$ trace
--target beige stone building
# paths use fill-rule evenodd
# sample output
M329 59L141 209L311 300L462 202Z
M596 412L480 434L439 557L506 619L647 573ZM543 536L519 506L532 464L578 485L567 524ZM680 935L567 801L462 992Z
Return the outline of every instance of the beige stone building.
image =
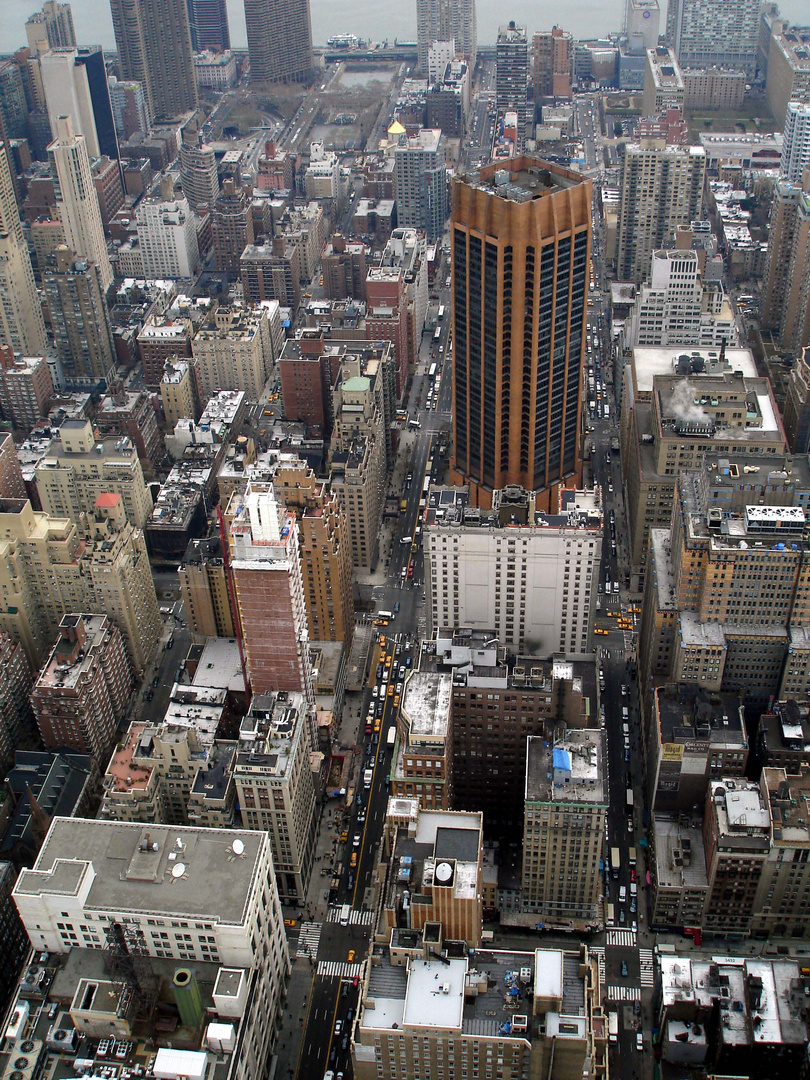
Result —
M240 304L235 304L230 307L219 306L195 335L192 346L196 367L198 392L202 400L206 400L220 390L244 390L250 400L259 400L275 359L270 333L268 309L261 305L246 307Z
M766 98L779 130L784 125L788 104L791 100L810 101L810 35L805 31L789 29L786 20L777 20L773 22L767 65Z
M196 385L191 363L186 359L175 357L166 361L159 387L164 413L166 427L169 431L173 431L178 421L184 418L197 419L199 414Z
M91 514L98 498L111 494L120 495L128 521L138 529L143 529L152 511L152 496L146 485L136 444L128 437L96 439L92 422L85 420L65 420L36 469L37 490L43 510L53 518L68 517L77 524L82 514Z
M801 184L794 184L782 179L777 182L771 209L767 260L763 285L761 314L763 327L771 330L781 349L794 359L800 356L804 347L810 344L810 221L810 168L804 167Z
M234 625L227 585L221 541L218 534L207 538L192 540L178 569L181 592L189 626L194 633L206 637L234 637Z

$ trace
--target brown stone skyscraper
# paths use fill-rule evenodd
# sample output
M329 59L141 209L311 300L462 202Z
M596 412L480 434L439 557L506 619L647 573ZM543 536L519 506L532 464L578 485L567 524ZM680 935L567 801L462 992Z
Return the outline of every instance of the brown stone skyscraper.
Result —
M110 0L111 12L122 77L142 82L151 120L174 117L197 107L198 101L187 0Z
M492 491L513 483L550 496L561 481L580 478L580 393L591 234L591 184L579 174L524 156L455 178L452 221L454 481L471 485L471 501L483 506L490 505Z
M275 82L287 83L307 81L313 68L311 22L309 0L244 0L251 82L255 84Z

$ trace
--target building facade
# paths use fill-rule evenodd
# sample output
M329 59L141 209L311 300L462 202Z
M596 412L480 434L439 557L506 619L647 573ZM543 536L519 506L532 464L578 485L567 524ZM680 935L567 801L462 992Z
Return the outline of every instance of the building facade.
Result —
M284 5L273 4L270 0L245 0L245 13L251 80L257 84L279 82L306 82L310 77L313 67L312 38L309 0L290 0Z
M42 274L42 282L47 300L50 324L59 358L63 381L70 386L93 386L111 377L116 361L110 316L99 267L93 262L76 256L67 245L59 245L55 252L55 266Z
M744 70L750 79L756 74L756 66L761 4L756 0L733 0L729 4L718 0L672 0L667 9L666 39L683 67L699 67L707 65L721 65Z
M4 343L26 356L39 355L45 351L47 342L43 317L37 294L36 283L17 205L6 145L2 143L0 147L0 330Z

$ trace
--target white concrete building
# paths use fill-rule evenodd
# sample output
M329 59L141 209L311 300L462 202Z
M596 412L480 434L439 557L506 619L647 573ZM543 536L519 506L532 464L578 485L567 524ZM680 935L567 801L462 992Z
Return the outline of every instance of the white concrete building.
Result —
M268 836L260 831L212 829L67 818L54 819L33 868L21 872L12 894L34 949L54 954L106 949L108 928L116 925L123 940L136 944L159 967L162 959L185 962L214 981L206 1027L199 1052L174 1052L206 1059L204 1072L182 1069L157 1075L220 1076L229 1080L248 1080L265 1074L281 1014L281 1002L290 965ZM212 1026L229 1028L224 1045L212 1040ZM122 992L120 984L108 983L113 996ZM227 1069L216 1071L225 1051Z
M427 56L427 76L429 85L441 80L447 67L455 58L455 40L445 41L435 41L429 46Z
M401 226L424 230L431 241L443 235L448 210L447 197L447 174L444 143L440 129L421 129L416 137L400 136L395 149L395 179L398 221Z
M788 105L784 124L781 175L790 182L797 185L801 183L803 169L810 164L810 103L792 100Z
M56 138L48 147L49 160L55 180L56 207L64 230L66 245L78 256L93 262L97 265L102 288L106 292L113 283L113 270L108 256L97 192L93 183L87 146L85 136L75 134L70 116L59 116L55 122ZM149 276L166 276L158 274Z
M189 278L196 272L200 261L195 218L186 199L182 197L166 199L162 197L143 200L139 205L135 215L144 275L148 278Z
M467 488L431 488L429 495L424 535L429 636L439 628L449 626L492 631L510 652L548 656L556 652L583 653L590 651L602 544L602 513L598 493L562 489L558 514L550 515L536 511L533 495L516 486L493 493L493 509L485 511L467 506Z
M629 323L628 347L645 346L685 346L718 347L724 342L730 347L738 345L738 332L733 312L721 282L703 283L698 253L692 250L657 250L652 255L649 283L638 290Z

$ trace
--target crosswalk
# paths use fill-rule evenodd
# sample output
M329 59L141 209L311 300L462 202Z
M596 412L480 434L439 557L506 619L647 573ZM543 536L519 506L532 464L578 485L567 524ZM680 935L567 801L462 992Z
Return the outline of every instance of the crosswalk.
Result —
M653 988L655 984L653 957L653 953L652 949L646 948L639 948L640 974L641 987Z
M322 923L302 921L300 924L296 957L310 957L314 958L317 954L322 930Z
M373 920L373 912L369 911L361 911L351 910L349 914L349 925L370 925ZM327 921L331 923L340 921L340 908L331 908L328 914Z
M328 977L351 978L360 976L362 971L362 964L351 964L347 962L329 961L322 961L317 964L316 974L319 976Z
M635 931L629 930L609 929L606 934L606 944L609 946L614 946L635 947L636 943L637 935Z
M611 1001L633 1001L641 999L641 987L632 986L624 984L619 985L609 985L607 988L607 999Z
M600 997L601 995L601 989L605 983L605 948L601 946L596 946L591 948L590 953L597 958L598 972L598 981L600 988Z

